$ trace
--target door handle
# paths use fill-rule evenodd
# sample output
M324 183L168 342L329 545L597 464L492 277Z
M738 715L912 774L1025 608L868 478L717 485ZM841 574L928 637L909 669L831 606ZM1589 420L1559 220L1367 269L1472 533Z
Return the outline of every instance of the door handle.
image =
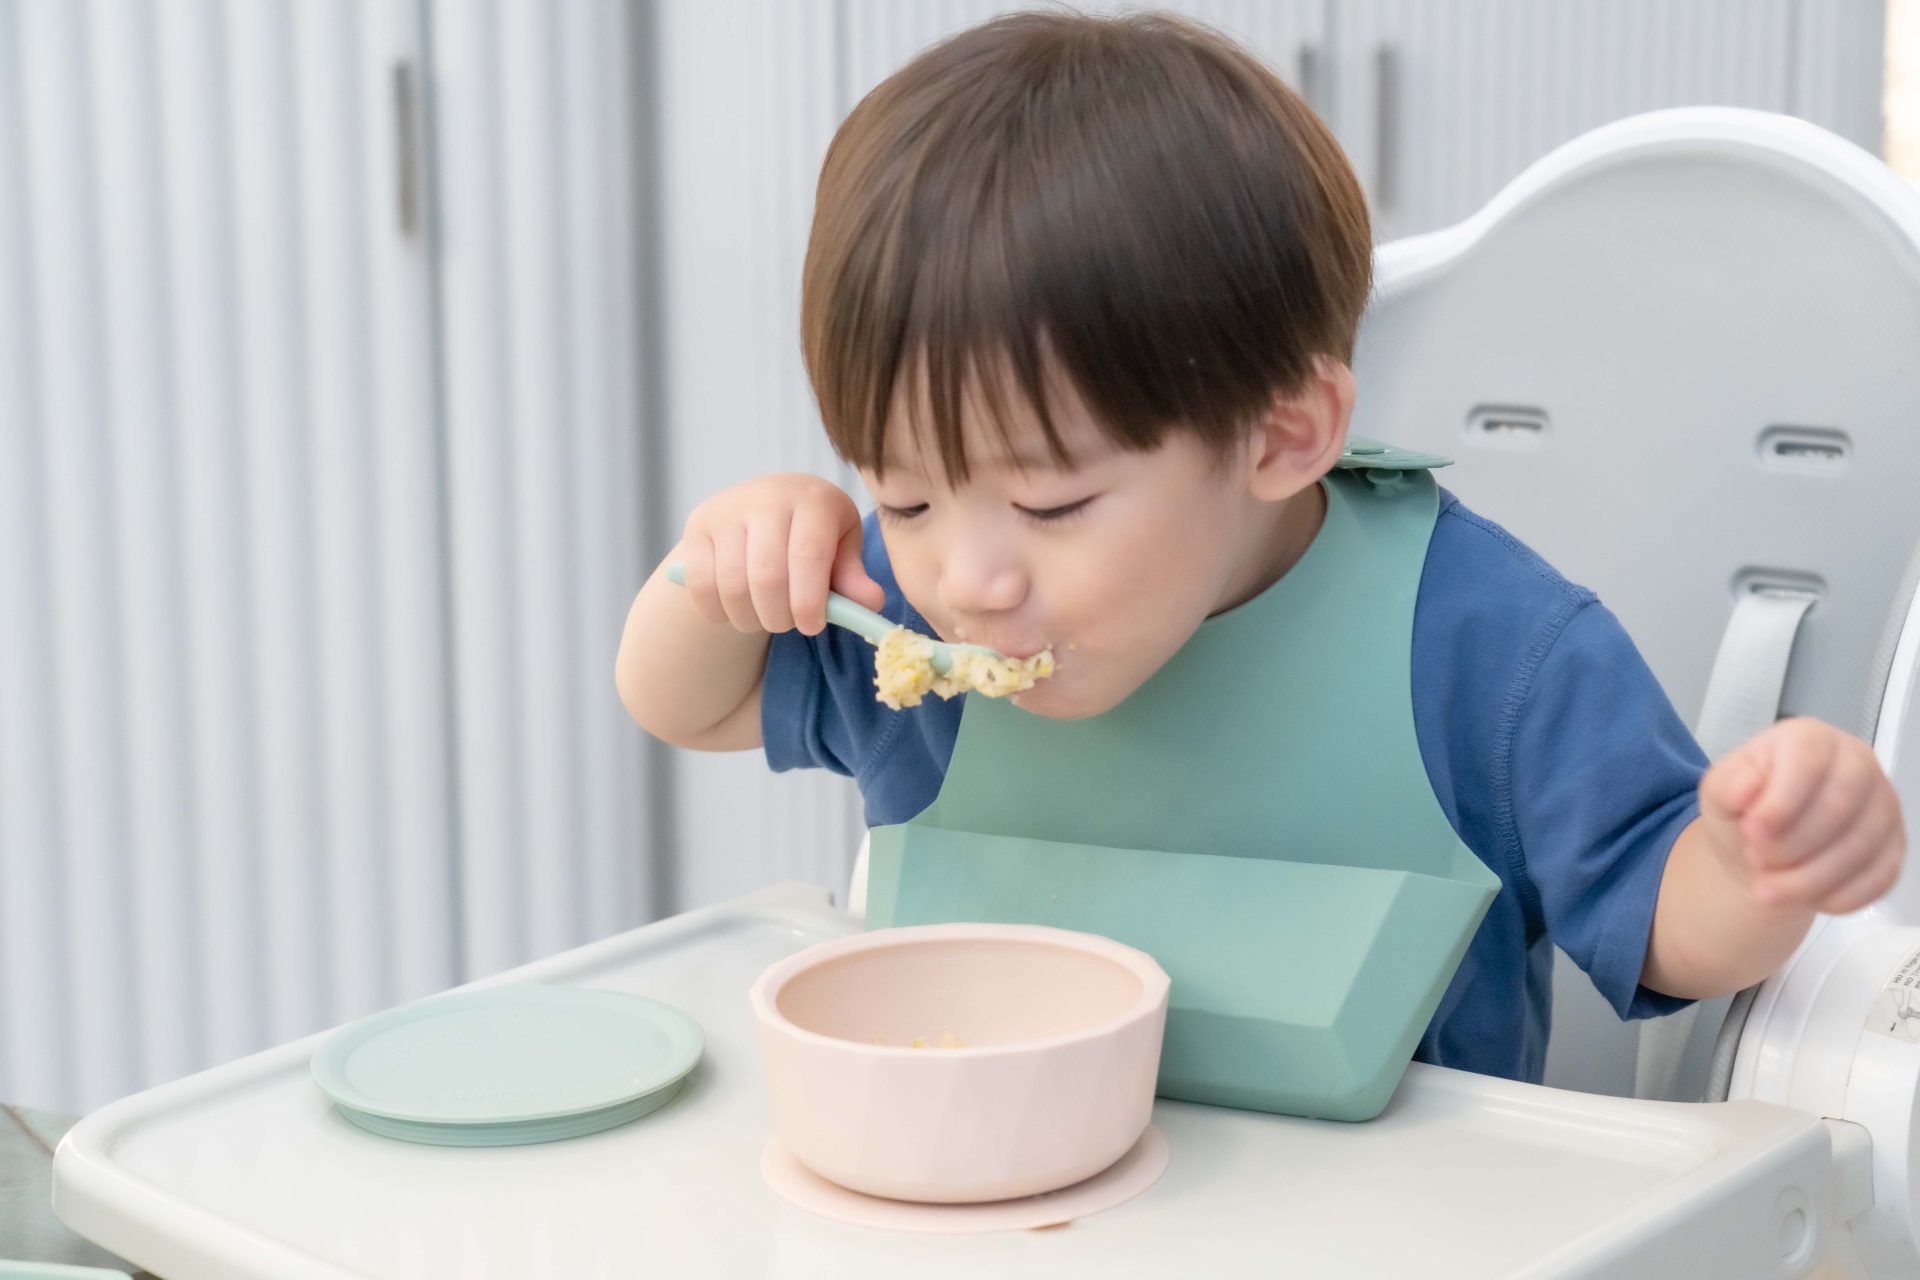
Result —
M411 239L418 233L421 224L419 95L416 68L410 60L394 64L392 75L392 99L395 136L395 194L398 227L402 238Z
M1376 207L1384 210L1393 206L1398 196L1398 171L1400 163L1398 133L1400 74L1398 52L1393 46L1383 43L1374 50L1374 169L1373 196Z
M1300 97L1312 108L1319 112L1319 57L1317 47L1311 41L1303 41L1298 45L1295 55L1295 71L1294 84Z

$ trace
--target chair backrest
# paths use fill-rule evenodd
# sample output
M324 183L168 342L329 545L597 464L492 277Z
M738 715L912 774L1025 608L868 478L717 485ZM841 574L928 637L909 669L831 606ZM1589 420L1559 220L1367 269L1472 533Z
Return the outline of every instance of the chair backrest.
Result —
M1457 459L1440 481L1598 595L1621 618L1684 719L1694 724L1727 622L1743 592L1775 586L1813 593L1785 676L1781 714L1809 714L1872 738L1913 582L1907 568L1920 528L1920 195L1854 145L1797 119L1731 108L1686 108L1630 118L1578 138L1536 163L1472 218L1452 228L1382 246L1376 254L1377 289L1356 350L1356 433ZM1632 1038L1591 991L1581 1000L1561 978L1548 1080L1606 1092L1631 1092Z

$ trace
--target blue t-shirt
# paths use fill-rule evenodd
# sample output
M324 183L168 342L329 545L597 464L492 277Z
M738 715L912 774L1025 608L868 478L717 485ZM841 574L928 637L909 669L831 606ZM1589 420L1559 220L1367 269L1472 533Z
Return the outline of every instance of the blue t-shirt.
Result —
M1522 543L1444 490L1416 601L1411 660L1415 729L1434 793L1460 839L1498 875L1502 885L1414 1055L1421 1061L1538 1083L1543 1074L1550 1021L1552 946L1555 942L1585 970L1621 1018L1670 1013L1689 1002L1647 990L1638 983L1666 858L1679 832L1698 815L1697 783L1707 761L1617 619L1588 589L1571 584ZM935 799L956 739L963 701L934 698L901 713L874 700L872 649L849 631L831 627L815 638L788 631L771 643L762 694L764 751L772 768L824 767L857 779L870 826L907 821ZM868 517L865 567L886 592L885 616L930 631L898 592L876 524Z

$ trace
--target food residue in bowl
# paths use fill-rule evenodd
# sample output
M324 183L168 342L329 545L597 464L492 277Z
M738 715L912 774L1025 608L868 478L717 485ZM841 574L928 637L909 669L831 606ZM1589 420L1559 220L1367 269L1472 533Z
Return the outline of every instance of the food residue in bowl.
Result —
M1054 661L1051 647L1025 659L1009 658L974 649L956 649L950 670L944 675L936 674L932 665L933 641L904 627L895 627L877 645L875 682L877 700L897 711L918 705L929 691L947 699L971 689L990 697L1003 697L1031 689L1038 679L1053 675Z
M907 1047L916 1048L924 1048L935 1047L947 1049L954 1049L968 1047L963 1041L949 1031L942 1033L938 1046L930 1046L924 1037L913 1037ZM875 1035L871 1043L884 1047L888 1044L884 1037Z

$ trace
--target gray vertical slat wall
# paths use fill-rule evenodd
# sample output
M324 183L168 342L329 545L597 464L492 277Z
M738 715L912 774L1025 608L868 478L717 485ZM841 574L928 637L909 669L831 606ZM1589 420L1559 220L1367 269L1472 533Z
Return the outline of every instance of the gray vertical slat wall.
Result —
M50 1097L66 1064L65 999L38 975L52 962L58 932L47 912L54 900L58 865L53 857L52 773L47 755L53 713L42 679L51 642L40 603L47 593L42 531L46 523L40 478L43 469L36 425L38 396L33 339L31 260L27 251L27 208L22 183L0 183L0 623L0 810L0 1010L6 1010L6 1043L24 1034L37 1040L32 1052L7 1052L8 1079ZM25 142L19 92L0 88L0 173L24 173ZM19 84L20 40L17 0L0 3L0 86Z
M259 906L269 1038L284 1039L328 999L319 943L331 932L320 859L321 760L317 690L319 603L313 590L318 547L309 474L319 440L304 330L312 322L303 259L319 245L299 216L298 121L288 11L238 3L223 13L226 62L224 116L230 127L235 330L243 346L236 408L243 427L241 485L247 496L248 520L243 589L250 602L253 790L257 805ZM338 730L337 711L329 709L329 728Z
M638 236L628 8L613 0L559 6L150 0L57 4L0 1L0 173L0 321L0 948L0 1099L72 1110L638 923L668 908L646 893L644 742L613 694L611 659L641 564ZM431 138L401 107L426 107L423 31L440 34L436 174L402 164ZM433 176L444 252L434 271Z
M661 800L640 781L656 749L642 738L618 702L610 671L630 597L650 567L645 556L652 492L646 472L658 465L643 449L648 414L642 395L646 329L642 243L650 228L638 198L644 181L635 109L635 28L627 6L604 0L596 6L564 9L560 39L565 65L580 70L563 78L560 111L565 156L564 241L578 247L567 304L568 329L576 338L565 354L578 427L569 460L575 497L571 515L578 533L576 553L566 569L585 620L570 639L575 655L567 696L583 713L578 767L582 846L593 852L582 867L577 890L585 904L578 937L600 938L674 909L659 891L651 864L664 856L648 814Z
M671 908L652 894L644 801L647 740L626 716L613 685L613 662L628 602L644 578L640 401L640 215L633 183L635 148L627 5L611 0L545 5L436 0L431 14L447 484L453 735L456 759L462 975L474 978L641 922Z
M798 336L799 278L819 161L845 107L837 50L841 32L836 4L741 3L660 5L654 37L659 239L664 250L653 314L670 318L659 334L660 364L668 375L661 400L668 480L662 526L671 543L698 501L729 485L769 472L803 470L847 482L825 441L802 369ZM670 759L675 817L670 843L676 908L723 900L775 880L796 879L842 886L861 832L850 781L814 771L771 775L758 751L724 755L675 752Z
M31 1085L50 1092L72 1070L77 1036L66 991L42 977L49 968L66 969L66 892L70 860L52 856L63 815L57 790L62 774L54 730L66 708L49 675L60 622L49 607L52 545L47 512L58 502L52 483L53 450L40 426L58 405L41 355L56 339L39 306L48 254L31 236L54 191L51 175L43 194L14 181L0 184L0 278L7 291L0 299L0 425L6 447L0 458L0 558L8 625L0 628L0 855L0 956L5 962L0 988L20 1032L36 1038L31 1055L13 1050ZM44 88L27 84L27 39L76 41L72 32L28 32L16 0L9 0L0 15L0 172L27 173L28 157L46 148L28 111L53 110Z
M176 455L178 376L167 340L166 217L113 217L110 211L142 208L158 192L164 142L160 115L147 109L158 100L157 78L147 52L157 35L149 14L130 22L93 25L89 32L94 79L97 189L100 208L109 212L99 223L102 277L115 291L103 299L103 351L109 420L115 424L113 504L118 520L124 633L145 638L123 646L126 687L147 695L123 700L130 825L150 838L132 869L130 939L137 947L131 995L139 1012L144 1069L174 1075L196 1065L196 1011L213 1039L205 1004L189 1001L184 1018L156 1017L156 1011L181 1006L180 993L202 991L213 956L192 949L201 914L180 857L194 828L189 774L173 745L179 726L189 723L186 693L173 678L187 663L180 567L182 548Z
M221 4L182 0L47 4L6 0L0 13L0 281L0 600L0 1098L70 1111L447 985L456 974L448 903L452 852L429 305L424 246L394 234L395 145L388 70L419 55L420 12L413 3Z
M24 802L47 807L41 835L55 838L61 856L42 884L48 896L19 908L40 914L44 951L18 981L65 976L72 988L47 993L57 1003L58 1069L83 1087L101 1087L113 1073L116 1058L139 1046L133 957L149 939L136 936L130 901L137 859L128 856L130 763L121 732L129 693L122 652L120 514L112 501L114 471L107 398L95 364L104 338L103 264L97 250L102 213L93 168L72 145L91 141L96 112L86 30L79 10L57 6L29 6L10 13L12 31L0 40L12 63L0 71L0 92L13 91L5 113L31 181L22 186L29 314L23 330L32 452L40 471L24 481L39 490L37 595L19 603L21 618L38 617L38 663L25 672L46 695L38 741L24 738L9 750L40 756L46 790ZM47 858L47 850L28 848L15 857Z
M1891 7L1883 0L1802 0L1795 10L1791 54L1795 62L1791 113L1846 137L1876 155L1884 155L1885 129L1884 77L1860 74L1860 68L1885 65L1892 20ZM1920 57L1920 51L1907 50L1908 64Z
M167 308L152 337L166 358L173 391L148 429L164 433L171 446L178 536L176 568L169 579L178 613L155 620L155 633L180 635L185 662L173 679L180 691L174 758L183 776L172 784L187 797L182 826L160 838L178 841L177 864L190 891L180 909L182 934L197 939L201 965L196 997L177 1006L197 1011L204 1025L203 1053L215 1060L240 1053L266 1038L255 890L255 816L249 782L254 734L248 691L249 601L242 582L248 513L240 472L240 419L236 399L239 340L233 309L234 266L227 250L233 236L224 87L226 58L219 11L205 6L161 15L149 6L156 99L150 106L161 131L158 192L148 203L165 242L158 259Z

